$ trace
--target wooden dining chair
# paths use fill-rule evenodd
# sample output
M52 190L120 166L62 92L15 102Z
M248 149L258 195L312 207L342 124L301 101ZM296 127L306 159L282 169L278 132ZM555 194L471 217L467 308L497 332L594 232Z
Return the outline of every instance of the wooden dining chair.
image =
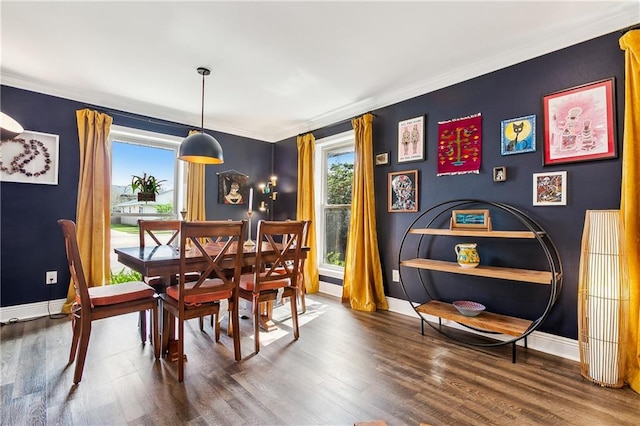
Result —
M154 289L141 281L135 281L110 285L91 286L87 283L78 246L75 222L62 218L58 222L62 228L69 268L75 292L75 300L71 309L71 314L73 334L69 359L69 364L76 360L74 379L75 385L81 381L91 332L92 321L134 312L151 310L153 320L153 342L155 359L159 358L160 354L157 301L155 297Z
M254 318L254 336L255 352L258 353L260 348L259 339L260 317L261 313L260 304L264 302L274 303L278 296L278 291L282 288L282 298L289 297L290 299L294 338L296 341L299 337L297 302L298 288L297 286L301 252L304 221L268 221L260 220L258 224L258 230L255 267L252 273L241 274L239 297L252 302L252 310Z
M163 351L169 347L169 339L176 339L169 335L177 333L177 352L176 356L178 381L182 382L184 378L184 321L209 315L219 316L221 300L228 300L229 332L233 336L235 361L241 361L240 328L238 320L238 287L243 259L243 248L242 239L245 233L246 221L204 221L202 222L181 222L180 247L186 247L189 241L189 248L180 250L180 271L177 285L166 287L166 292L160 295L163 312ZM186 276L195 269L199 272L199 280L187 283ZM220 323L217 319L214 326L215 342L219 341L220 331ZM204 260L199 266L194 264L193 258L201 255ZM178 325L177 330L173 330L176 318Z

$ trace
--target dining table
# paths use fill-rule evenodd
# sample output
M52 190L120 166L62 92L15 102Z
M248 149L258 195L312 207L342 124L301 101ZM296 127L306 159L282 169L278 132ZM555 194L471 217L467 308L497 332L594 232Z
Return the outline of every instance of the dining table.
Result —
M118 262L145 276L160 276L162 280L161 292L168 286L177 284L177 276L180 272L180 248L172 245L156 245L158 246L130 247L114 248ZM200 251L189 245L185 254L185 268L184 273L203 271L209 264ZM277 328L272 320L273 302L265 302L259 311L259 323L261 328L266 331L271 331ZM243 269L250 270L255 264L257 248L255 244L251 245L244 244L243 249ZM268 261L277 259L278 254L269 243L263 242L262 255ZM214 255L221 249L224 243L218 242L209 242L203 246L209 254ZM229 269L233 268L235 250L232 246L228 253L228 261ZM301 247L301 257L306 258L309 247Z

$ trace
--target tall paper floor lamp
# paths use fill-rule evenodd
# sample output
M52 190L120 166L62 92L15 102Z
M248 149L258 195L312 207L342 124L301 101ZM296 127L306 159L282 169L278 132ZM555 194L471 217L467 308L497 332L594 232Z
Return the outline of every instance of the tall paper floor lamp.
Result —
M602 386L617 388L624 386L628 324L629 296L629 283L627 258L625 250L622 219L619 210L586 210L583 234L580 263L578 297L578 323L581 375L587 379Z

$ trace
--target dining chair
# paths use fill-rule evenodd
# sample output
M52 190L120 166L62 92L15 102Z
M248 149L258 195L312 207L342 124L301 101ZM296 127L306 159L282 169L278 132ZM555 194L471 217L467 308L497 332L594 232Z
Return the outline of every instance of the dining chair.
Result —
M62 228L69 268L76 297L71 309L71 315L73 334L69 359L69 363L76 362L74 378L74 384L81 382L91 331L92 321L129 313L151 310L153 321L153 343L155 359L160 357L158 318L158 305L153 288L140 281L133 281L124 283L109 285L89 286L86 280L77 241L76 225L73 221L61 218L58 222Z
M252 302L252 308L254 319L254 338L255 352L258 353L260 348L259 341L260 316L261 312L260 304L264 302L272 303L277 300L279 290L282 289L282 298L289 297L290 299L294 338L296 341L299 337L297 302L298 288L297 286L301 252L304 221L266 221L262 220L258 222L256 256L253 272L242 274L240 278L240 284L239 297Z
M138 219L139 245L142 249L147 245L149 237L152 241L151 242L157 246L164 245L178 245L181 221L177 220L150 220ZM143 281L155 289L157 294L162 293L167 285L166 279L161 276L143 276ZM140 330L142 339L146 339L146 312L140 312ZM194 281L199 278L199 274L195 273L190 273L187 277L187 281ZM177 277L170 280L177 282ZM203 325L201 320L201 329L203 329Z
M246 221L203 221L201 222L182 222L180 232L180 247L189 247L180 251L180 260L178 284L167 287L165 293L160 295L163 312L163 325L162 346L164 352L169 346L169 338L176 340L174 336L169 336L177 331L177 351L176 356L178 381L182 382L184 378L184 321L209 315L219 316L221 300L228 300L229 331L233 338L235 361L241 361L240 332L238 310L238 284L240 277L243 259L243 249L242 238L245 233ZM200 273L197 281L187 282L186 276L195 269ZM219 341L220 331L220 322L216 320L214 325L215 341ZM194 257L202 256L203 261L196 264ZM177 318L178 328L174 331L174 325Z

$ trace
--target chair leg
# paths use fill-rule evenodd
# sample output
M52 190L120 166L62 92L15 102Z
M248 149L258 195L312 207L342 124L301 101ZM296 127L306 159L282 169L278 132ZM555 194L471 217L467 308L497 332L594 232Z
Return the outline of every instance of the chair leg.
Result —
M72 335L72 339L69 358L69 365L75 360L80 334L80 326L81 328L80 317L79 319L73 311L71 315Z
M81 381L88 348L89 341L91 332L91 318L82 318L82 316L79 320L81 323L80 328L79 351L78 356L76 362L74 377L74 384L77 384Z
M162 324L161 347L161 352L163 356L168 355L170 336L171 338L170 320L173 320L173 316L166 310L165 311L163 305L161 302L162 316Z
M234 344L234 353L235 359L238 363L241 359L240 338L239 311L238 303L234 303L233 301L229 301L228 322L228 330L227 328L228 335L232 335ZM235 326L235 330L233 329Z
M254 329L254 349L256 354L258 353L260 348L259 339L259 323L261 311L260 310L260 305L256 296L254 294L253 303Z
M204 331L204 319L203 317L199 317L199 325L200 331Z
M218 342L220 338L220 325L219 310L218 312L215 316L214 326L214 330L215 342ZM214 316L214 315L212 315L212 319Z
M294 339L298 341L299 335L298 315L297 308L297 290L296 288L290 298L291 306L291 310L294 333Z
M157 303L151 311L152 319L153 335L152 342L154 350L154 355L156 360L160 358L161 345L160 341L159 332L159 311Z
M178 339L178 352L177 367L178 371L177 374L178 378L178 382L182 382L184 379L184 318L178 318L178 330L179 334Z
M304 286L303 286L299 288L299 294L301 306L301 312L302 314L306 313L306 302L305 298L306 290Z
M146 341L147 336L146 335L146 329L147 331L146 322L147 324L146 317L146 311L144 310L139 312L139 322L140 330L141 342L144 344Z

